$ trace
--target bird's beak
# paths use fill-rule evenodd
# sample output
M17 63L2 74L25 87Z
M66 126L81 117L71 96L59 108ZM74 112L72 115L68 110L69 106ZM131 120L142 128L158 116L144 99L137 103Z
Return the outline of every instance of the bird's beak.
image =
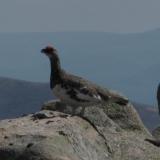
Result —
M41 52L41 53L45 53L44 52L45 49L42 49Z

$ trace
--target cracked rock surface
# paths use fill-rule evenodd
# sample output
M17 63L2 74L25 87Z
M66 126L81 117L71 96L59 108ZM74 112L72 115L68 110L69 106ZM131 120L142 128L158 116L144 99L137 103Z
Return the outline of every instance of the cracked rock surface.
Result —
M143 139L147 138L152 139L152 135L147 130L142 123L137 113L131 104L125 106L114 104L114 103L102 105L89 106L84 109L80 107L74 108L65 105L59 102L52 102L54 103L44 105L42 110L39 112L15 119L0 120L0 160L160 160L160 148L156 147Z

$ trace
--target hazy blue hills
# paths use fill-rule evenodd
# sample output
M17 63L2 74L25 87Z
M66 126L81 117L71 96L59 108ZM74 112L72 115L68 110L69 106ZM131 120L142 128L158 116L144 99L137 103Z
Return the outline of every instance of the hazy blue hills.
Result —
M43 103L54 98L49 88L49 84L45 83L40 83L23 81L19 80L12 79L0 77L0 119L7 118L11 118L34 112L39 111ZM159 116L156 110L150 106L144 105L142 105L138 103L134 103L135 108L136 108L140 115L143 121L148 128L152 130L153 129L160 124L160 120Z
M152 106L147 105L138 103L133 103L134 106L138 112L142 120L149 130L152 130L159 126L160 122L160 115L158 113L158 109Z
M54 44L59 51L59 53L63 67L69 71L85 77L88 79L103 85L122 92L126 95L133 101L139 102L152 105L156 104L156 98L155 98L157 86L160 80L159 67L160 69L160 30L155 30L155 31L133 34L116 34L100 32L73 32L51 33L0 33L0 75L10 77L32 81L47 82L49 75L49 64L47 59L40 53L40 49L49 44Z
M10 118L22 115L23 114L25 114L35 112L35 111L40 110L42 104L46 101L50 99L51 99L51 95L48 84L36 83L28 82L12 79L4 78L0 77L0 119L6 118Z

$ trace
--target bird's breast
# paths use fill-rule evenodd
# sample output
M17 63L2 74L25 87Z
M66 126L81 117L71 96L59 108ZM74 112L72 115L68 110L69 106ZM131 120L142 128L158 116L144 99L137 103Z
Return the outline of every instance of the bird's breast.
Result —
M64 99L66 97L67 99L66 95L67 97L66 92L67 92L65 88L64 88L60 85L56 85L52 90L54 95L58 98L60 99Z

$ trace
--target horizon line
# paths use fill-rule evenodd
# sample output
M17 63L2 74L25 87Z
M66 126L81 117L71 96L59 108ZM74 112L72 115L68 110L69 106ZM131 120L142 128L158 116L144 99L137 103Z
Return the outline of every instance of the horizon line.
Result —
M91 33L100 33L115 34L125 35L132 34L138 34L152 32L156 31L160 31L160 26L159 28L151 29L142 31L132 32L118 32L106 31L90 30L67 30L59 31L61 30L57 31L0 31L0 34L10 34L8 33L12 34L17 33L15 34L22 33L79 33L77 32L82 33L88 33L86 32Z

